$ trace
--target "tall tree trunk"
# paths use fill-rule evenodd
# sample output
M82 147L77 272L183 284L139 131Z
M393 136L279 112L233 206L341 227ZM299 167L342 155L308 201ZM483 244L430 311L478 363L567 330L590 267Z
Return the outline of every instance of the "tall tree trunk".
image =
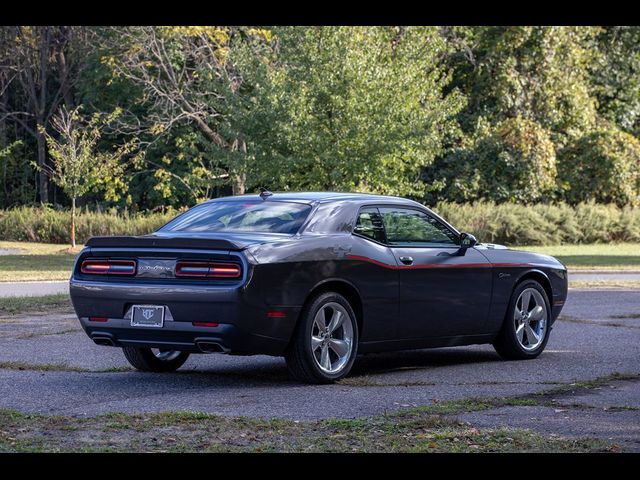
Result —
M241 195L245 193L246 185L246 174L243 173L239 174L232 174L232 195Z
M37 161L40 168L38 173L40 202L43 204L48 203L49 199L48 177L44 169L46 161L46 141L44 136L40 130L41 125L38 121L38 130L36 131L37 151Z
M57 60L59 75L59 79L61 87L62 94L65 104L69 110L75 107L71 87L69 81L69 74L67 62L64 50L60 49L57 54Z
M5 159L3 162L3 177L2 181L4 194L2 198L2 207L6 208L8 201L9 195L7 181L7 169L9 160ZM7 136L6 120L3 116L0 120L0 151L8 145ZM6 111L7 101L7 97L6 92L0 94L0 112ZM2 71L0 74L0 91L4 92L5 84Z
M232 184L232 195L241 195L245 193L246 187L246 173L232 172L231 176ZM238 151L242 152L243 156L243 160L246 159L247 149L247 144L243 137L237 139L232 143L231 148L232 151Z
M7 146L7 138L6 119L3 115L0 119L0 149L1 149ZM8 95L5 93L0 93L0 112L5 112L7 109L7 105ZM3 91L5 87L3 79L0 79L0 91Z
M74 196L71 200L72 205L71 212L71 245L72 249L76 247L76 199Z

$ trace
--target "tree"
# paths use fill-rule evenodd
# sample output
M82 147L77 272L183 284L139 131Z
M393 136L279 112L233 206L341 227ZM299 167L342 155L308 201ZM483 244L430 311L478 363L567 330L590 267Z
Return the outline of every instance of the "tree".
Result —
M605 203L615 203L620 206L629 205L640 206L640 141L632 135L619 129L614 125L604 123L596 130L578 139L559 152L560 162L559 176L567 201L574 204L584 201L593 201Z
M112 67L115 75L128 79L143 90L143 101L149 108L149 116L142 120L142 129L158 138L179 125L192 125L208 143L208 161L199 171L208 173L209 183L230 182L234 194L244 194L246 179L243 161L246 148L246 140L240 131L231 136L225 136L219 131L230 110L230 105L236 105L243 81L242 74L229 59L234 44L246 37L269 37L263 30L246 28L216 27L131 27L119 30L116 47L112 55L105 56L104 61ZM240 152L240 155L228 155L228 152ZM164 170L165 174L174 175L170 170ZM134 119L136 126L141 119Z
M425 170L425 181L430 185L426 196L427 202L434 203L440 200L449 200L459 202L466 202L482 199L503 202L507 201L527 203L550 200L556 188L556 153L549 134L536 122L519 117L505 120L494 126L485 123L477 129L476 134L468 143L440 158L429 168Z
M637 136L640 135L640 28L636 26L611 26L602 28L595 40L595 44L598 54L590 66L592 89L598 101L598 109L600 114L608 120L614 122L620 128Z
M76 223L76 203L78 199L103 182L105 177L118 178L122 173L122 166L119 161L123 157L131 152L133 148L133 142L127 143L110 152L101 151L97 150L97 145L102 137L105 126L112 122L121 112L115 111L109 115L94 114L88 121L82 118L79 107L70 111L64 106L52 117L52 126L59 138L55 137L47 132L43 131L53 162L53 167L45 166L43 171L71 198L71 245L74 249L76 245L75 227Z
M455 51L448 60L454 71L454 84L470 99L460 117L463 128L471 134L478 123L478 118L483 118L494 124L508 118L520 117L537 122L546 130L550 132L557 147L561 147L571 138L577 138L594 127L596 119L596 102L591 94L589 69L595 54L591 44L599 29L594 27L502 26L481 27L449 27L442 32Z
M248 139L249 151L257 156L255 178L271 188L288 189L358 190L401 195L421 195L420 170L442 151L443 139L455 129L454 116L462 106L462 98L454 91L446 95L442 92L451 79L442 65L445 45L435 28L392 27L288 27L273 30L278 54L268 64L262 81L253 82L257 105L250 111L253 122Z
M49 202L49 188L46 173L46 146L45 133L51 116L63 101L68 108L73 108L73 87L83 67L84 51L91 44L88 40L91 31L85 27L21 26L7 27L9 40L5 45L7 55L3 69L12 71L11 80L18 83L21 100L11 105L0 102L0 114L4 118L11 117L22 125L26 132L35 138L37 149L37 164L39 168L39 191L41 203Z

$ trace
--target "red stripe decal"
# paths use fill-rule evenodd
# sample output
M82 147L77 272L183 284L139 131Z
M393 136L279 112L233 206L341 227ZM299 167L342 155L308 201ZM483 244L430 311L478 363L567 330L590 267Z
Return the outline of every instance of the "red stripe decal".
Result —
M384 263L367 257L355 255L347 255L347 259L362 261L374 264L389 269L427 269L450 268L482 268L505 267L526 267L531 265L529 264L522 264L498 263L494 264L486 263L452 264L434 264L412 265L393 265Z

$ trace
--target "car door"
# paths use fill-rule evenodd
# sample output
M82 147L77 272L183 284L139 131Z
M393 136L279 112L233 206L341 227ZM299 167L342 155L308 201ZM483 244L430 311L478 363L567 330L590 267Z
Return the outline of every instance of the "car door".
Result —
M346 275L358 287L362 302L363 313L366 320L360 339L364 342L378 342L396 338L397 320L399 312L399 274L394 256L385 243L384 229L379 212L376 207L362 207L359 212L353 231L352 242L352 248L349 254L349 258L358 264L358 268L351 268Z
M492 285L491 264L481 253L473 248L460 249L458 234L434 216L416 208L380 206L379 210L383 219L387 243L396 259L399 271L399 286L400 313L398 324L398 338L447 337L482 333L490 306Z

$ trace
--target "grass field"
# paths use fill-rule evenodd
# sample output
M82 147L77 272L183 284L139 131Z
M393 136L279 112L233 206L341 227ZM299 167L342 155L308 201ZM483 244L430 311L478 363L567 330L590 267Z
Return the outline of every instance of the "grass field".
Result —
M68 280L77 253L83 246L79 246L71 253L68 245L25 242L16 242L0 241L0 251L8 250L10 254L0 256L0 281L63 280Z
M0 255L0 281L68 280L73 265L75 257L83 246L79 246L71 253L67 245L0 241L0 251L10 251L8 255ZM618 244L590 244L584 245L532 246L512 247L521 250L526 250L553 255L574 271L588 269L611 270L640 270L640 243L620 243Z
M69 295L65 294L54 294L54 295L19 297L12 297L0 298L0 316L26 312L45 312L49 313L61 311L71 311L72 306L70 300Z
M589 269L594 269L623 270L636 269L640 270L640 243L619 243L617 244L600 244L541 246L521 246L512 248L520 250L526 250L551 255L557 258L565 264L570 270Z
M500 428L496 429L475 428L448 415L434 414L423 408L373 418L337 419L298 422L277 419L261 420L245 417L233 418L193 412L179 412L148 414L106 414L95 417L70 417L24 414L9 410L0 410L0 452L559 452L618 452L620 447L602 441L587 439L568 439L542 435L529 430Z

